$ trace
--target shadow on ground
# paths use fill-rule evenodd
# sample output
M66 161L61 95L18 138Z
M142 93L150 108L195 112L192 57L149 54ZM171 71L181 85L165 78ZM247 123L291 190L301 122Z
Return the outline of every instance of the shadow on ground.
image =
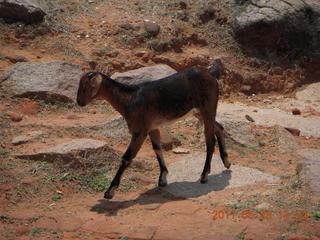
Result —
M194 182L189 182L187 181L170 183L166 187L162 188L156 187L140 194L137 198L131 200L121 201L113 201L102 199L97 201L100 202L93 206L90 210L101 214L105 214L109 216L117 215L118 211L124 209L128 208L135 205L145 205L158 203L162 204L167 202L178 201L184 200L188 198L195 198L203 196L214 191L219 191L225 189L229 185L229 181L231 177L232 170L225 170L218 174L208 175L208 184L202 184L198 181Z

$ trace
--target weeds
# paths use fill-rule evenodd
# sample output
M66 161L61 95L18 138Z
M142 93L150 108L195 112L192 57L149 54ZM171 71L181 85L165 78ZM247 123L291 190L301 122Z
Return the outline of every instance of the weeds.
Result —
M56 195L53 195L51 199L54 201L56 201L62 199L62 196L58 194L54 194Z
M28 219L29 222L32 223L37 221L43 217L42 215L38 215L40 216L36 216Z
M62 51L65 55L70 56L83 56L83 53L80 51L76 49L70 44L66 43L65 40L57 40L59 41L55 41L52 45L52 48Z
M3 157L7 157L9 154L9 152L2 148L0 148L0 158Z
M313 212L313 214L312 214L315 220L320 221L320 212Z
M103 173L99 173L99 174L93 177L94 178L89 178L85 179L85 180L89 186L91 188L96 191L102 191L109 187L110 183L110 181Z
M0 220L3 224L4 223L10 224L14 222L11 218L10 220L10 217L6 215L0 215Z
M40 228L35 228L30 231L30 235L35 236L41 234L44 230Z
M247 232L241 232L241 233L237 235L237 238L241 240L244 240L246 235L247 235Z

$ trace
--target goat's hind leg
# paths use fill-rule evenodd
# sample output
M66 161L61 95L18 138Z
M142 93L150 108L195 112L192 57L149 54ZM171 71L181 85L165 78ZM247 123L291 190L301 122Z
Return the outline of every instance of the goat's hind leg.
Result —
M215 143L215 139L216 141L214 134L215 134L214 123L215 123L214 116L213 116L210 114L205 114L207 115L202 114L202 115L204 122L204 131L206 142L207 150L206 159L203 171L201 175L200 183L206 183L208 180L208 174L210 173L211 169L211 164L212 156L214 151Z
M228 160L228 155L226 151L225 140L225 136L224 129L222 125L216 121L215 124L215 134L217 138L219 148L220 156L225 167L228 169L230 168L231 164Z
M155 153L159 164L160 170L160 174L158 182L158 186L163 187L167 185L167 181L166 177L168 173L167 167L166 167L162 152L160 138L160 133L159 129L156 129L149 132L149 136L151 140L153 149Z
M126 151L122 157L121 160L120 166L117 172L108 189L104 194L104 198L111 199L114 195L115 191L118 187L120 183L121 177L126 168L129 166L132 161L132 160L136 155L141 147L147 135L148 134L138 133L132 135L131 141Z

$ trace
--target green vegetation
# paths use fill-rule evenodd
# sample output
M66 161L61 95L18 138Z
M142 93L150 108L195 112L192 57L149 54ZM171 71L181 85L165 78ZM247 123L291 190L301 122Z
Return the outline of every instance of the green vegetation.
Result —
M58 194L56 194L52 196L52 200L56 201L63 198L62 197L62 196Z
M102 191L106 189L110 185L110 181L105 175L105 173L99 173L99 174L91 178L86 179L87 183L88 183L89 187L96 191Z
M0 158L3 157L5 157L9 155L9 152L2 148L0 148Z
M241 232L241 233L237 235L237 238L241 240L244 240L246 235L247 235L247 232Z
M28 219L29 222L32 223L37 221L44 216L40 215L38 216L36 216Z
M65 55L70 56L79 56L77 57L83 56L83 53L80 51L74 48L71 44L67 43L67 40L65 39L59 39L52 44L52 48L55 49L62 51Z
M318 221L320 221L320 212L314 212L313 215L314 218Z
M10 219L9 216L5 215L0 215L0 221L3 223L7 223L8 224L13 223L13 220Z

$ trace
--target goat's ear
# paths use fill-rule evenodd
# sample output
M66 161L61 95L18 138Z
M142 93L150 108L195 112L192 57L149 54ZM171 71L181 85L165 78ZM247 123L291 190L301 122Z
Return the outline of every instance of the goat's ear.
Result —
M97 74L93 77L91 78L90 85L92 90L91 95L92 98L97 96L95 95L97 95L102 83L103 78L101 74L97 73L99 74Z

